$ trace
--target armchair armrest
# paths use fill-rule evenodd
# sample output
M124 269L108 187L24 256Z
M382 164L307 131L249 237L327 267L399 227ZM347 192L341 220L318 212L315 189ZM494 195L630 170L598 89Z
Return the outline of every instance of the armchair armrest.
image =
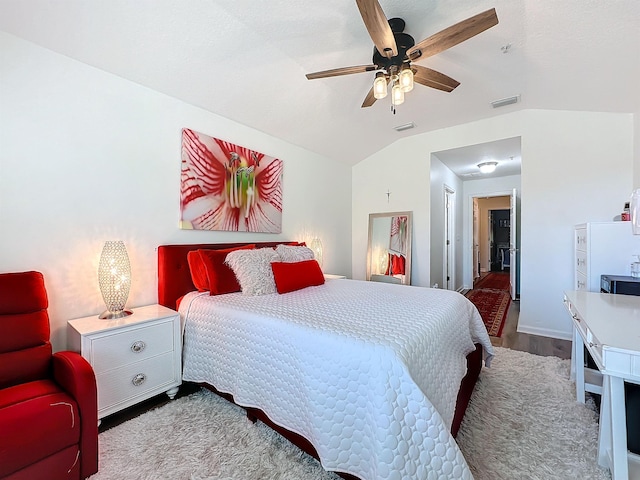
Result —
M63 351L52 354L53 376L56 382L71 396L75 399L78 405L81 424L81 442L80 449L81 471L81 478L85 478L98 471L98 429L97 406L97 389L94 371L91 366L79 353L68 351Z

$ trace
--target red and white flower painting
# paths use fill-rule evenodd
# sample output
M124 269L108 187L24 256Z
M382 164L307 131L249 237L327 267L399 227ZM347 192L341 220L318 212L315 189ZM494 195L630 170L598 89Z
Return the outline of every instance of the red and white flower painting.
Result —
M281 233L282 223L282 180L283 162L279 159L188 129L182 130L181 178L181 228L186 229Z

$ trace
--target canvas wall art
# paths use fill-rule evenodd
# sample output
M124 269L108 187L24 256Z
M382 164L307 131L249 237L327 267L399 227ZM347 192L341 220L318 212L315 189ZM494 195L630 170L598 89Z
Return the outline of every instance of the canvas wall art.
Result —
M180 229L259 232L266 233L282 233L282 182L283 162L279 159L188 129L182 129Z

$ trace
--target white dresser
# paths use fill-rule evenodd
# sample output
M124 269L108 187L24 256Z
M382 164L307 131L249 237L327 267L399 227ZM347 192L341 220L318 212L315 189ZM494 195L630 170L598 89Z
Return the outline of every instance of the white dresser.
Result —
M630 265L633 260L633 255L640 254L640 235L633 235L630 222L591 222L575 226L574 245L574 265L575 269L574 282L574 289L579 290L600 292L600 276L604 274L630 276Z
M99 419L163 392L174 398L181 383L181 351L180 318L177 312L160 305L151 305L133 309L133 314L127 317L111 320L98 319L98 315L68 321L68 341L70 349L79 352L93 367L96 377L98 396L98 415Z

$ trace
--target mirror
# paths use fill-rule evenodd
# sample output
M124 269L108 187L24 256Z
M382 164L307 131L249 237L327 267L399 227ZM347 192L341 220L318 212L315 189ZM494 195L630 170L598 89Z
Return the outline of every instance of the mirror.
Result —
M411 279L411 236L412 212L391 212L387 213L373 213L369 215L368 247L367 260L367 280L408 285Z

